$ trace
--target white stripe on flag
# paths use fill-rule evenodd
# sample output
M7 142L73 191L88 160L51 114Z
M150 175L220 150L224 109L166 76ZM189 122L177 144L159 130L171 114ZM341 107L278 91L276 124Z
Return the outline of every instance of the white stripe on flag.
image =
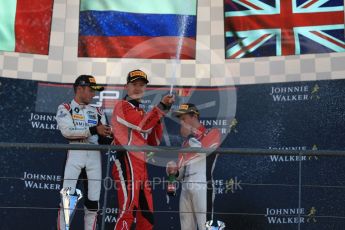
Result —
M0 1L0 50L5 51L14 51L16 42L15 37L15 22L16 12L17 0L4 0Z
M196 15L196 0L114 0L80 0L80 11L94 10L97 11L115 11L131 13L154 14L167 14L190 15Z

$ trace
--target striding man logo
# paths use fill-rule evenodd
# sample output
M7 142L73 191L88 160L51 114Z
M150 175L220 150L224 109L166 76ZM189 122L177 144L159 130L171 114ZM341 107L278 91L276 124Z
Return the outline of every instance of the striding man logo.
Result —
M230 193L235 193L236 191L241 190L243 189L241 185L242 181L240 179L239 181L237 177L233 178L229 178L231 179L226 180L225 185L225 192L226 194L232 192Z
M229 133L233 132L236 133L239 131L237 130L238 120L235 118L233 118L230 123L229 128L229 130L230 128Z
M316 100L320 99L319 93L320 89L321 88L317 85L319 84L315 84L313 88L312 87L311 95L311 99L318 99Z
M315 219L316 213L317 211L315 207L312 207L309 212L307 216L307 222L310 223L308 222L312 222L316 223L317 222L316 217Z
M309 158L307 159L312 160L313 159L318 160L319 159L318 156L312 155L311 155L307 157ZM315 143L312 148L313 151L317 151L318 149L317 145Z

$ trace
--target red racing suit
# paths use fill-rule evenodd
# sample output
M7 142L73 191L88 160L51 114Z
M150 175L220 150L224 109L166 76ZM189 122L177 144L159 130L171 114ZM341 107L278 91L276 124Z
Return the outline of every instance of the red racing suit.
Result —
M179 206L180 206L180 214L181 230L201 229L205 229L207 206L207 194L206 163L206 153L180 153L179 158L178 167L179 167L177 179L179 180L183 180ZM188 138L183 144L183 147L193 147L216 148L221 144L221 135L219 129L206 129L202 124L193 136Z
M135 152L125 151L123 152L118 152L112 171L113 178L116 183L118 194L119 214L115 228L115 230L129 230L134 220L134 211L136 211L136 229L142 229L149 230L153 228L153 206L151 186L149 182L146 164L146 152ZM155 146L159 145L162 137L163 127L161 123L161 118L165 115L162 104L155 106L150 112L146 113L140 106L141 104L137 101L127 97L122 100L118 101L114 109L112 119L112 124L114 132L114 143L117 145L132 145L136 146L151 145ZM145 213L140 211L145 209Z

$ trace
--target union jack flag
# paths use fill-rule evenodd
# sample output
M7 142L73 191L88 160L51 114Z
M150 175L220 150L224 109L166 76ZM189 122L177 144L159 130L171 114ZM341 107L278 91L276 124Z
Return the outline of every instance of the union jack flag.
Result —
M316 53L345 52L344 0L224 0L225 24L226 58L233 59L233 58L252 57L294 55Z

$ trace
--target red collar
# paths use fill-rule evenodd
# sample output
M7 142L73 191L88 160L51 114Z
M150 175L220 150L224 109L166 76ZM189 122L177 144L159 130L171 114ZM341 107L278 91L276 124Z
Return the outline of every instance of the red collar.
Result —
M198 139L202 138L202 135L203 137L206 131L206 127L201 124L194 134L197 139Z

